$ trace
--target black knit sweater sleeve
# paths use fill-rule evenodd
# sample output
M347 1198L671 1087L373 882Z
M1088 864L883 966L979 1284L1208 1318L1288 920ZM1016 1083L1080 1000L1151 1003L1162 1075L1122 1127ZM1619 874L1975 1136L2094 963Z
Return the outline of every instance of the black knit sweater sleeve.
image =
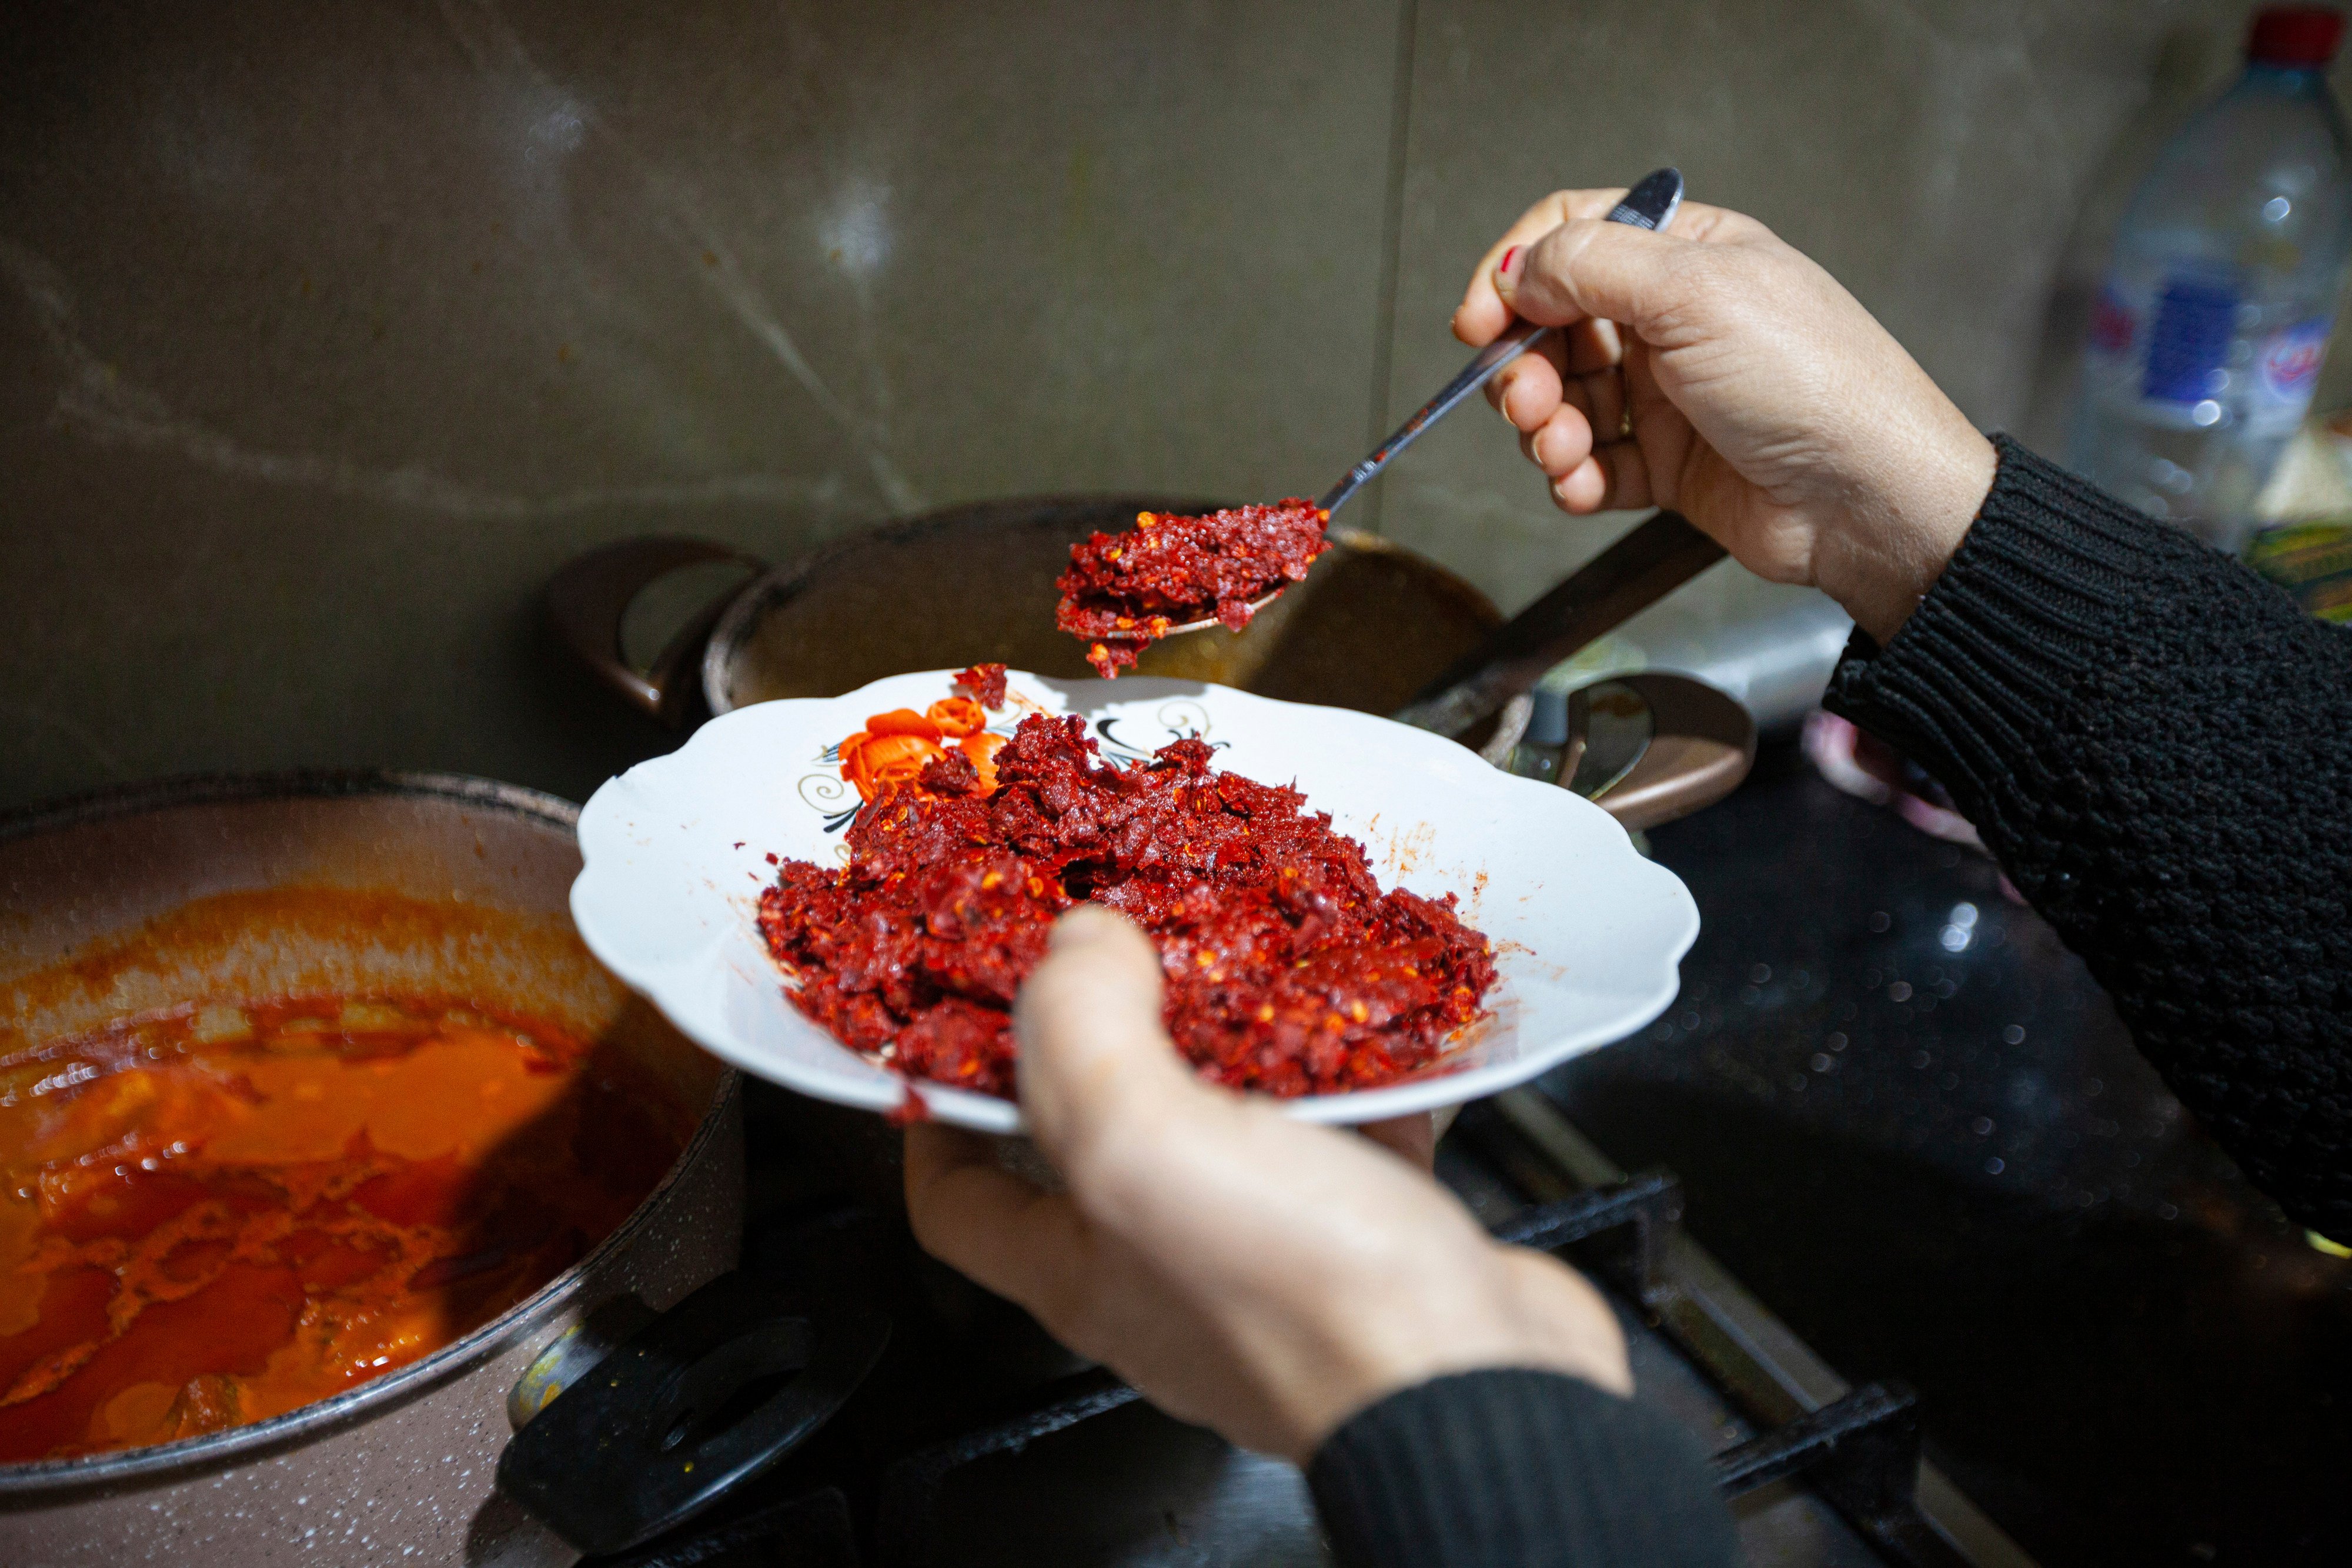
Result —
M1859 635L1833 677L1827 706L1899 747L1946 784L2019 889L2087 962L2149 1060L2253 1178L2301 1222L2333 1238L2352 1239L2352 633L2305 615L2281 591L2229 558L2139 514L2003 437L1994 487L1943 577L1884 652Z
M1439 1378L1390 1396L1349 1419L1318 1449L1307 1475L1338 1564L1352 1568L1732 1568L1738 1550L1730 1513L1717 1494L1703 1454L1693 1437L1664 1413L1557 1373L1493 1368Z

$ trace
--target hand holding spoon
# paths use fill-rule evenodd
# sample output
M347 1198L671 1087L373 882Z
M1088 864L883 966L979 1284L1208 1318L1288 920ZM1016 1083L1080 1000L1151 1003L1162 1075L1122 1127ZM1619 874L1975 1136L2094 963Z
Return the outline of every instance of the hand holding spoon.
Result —
M1429 427L1488 382L1501 370L1559 329L1520 321L1482 350L1457 376L1370 454L1315 504L1328 518ZM1665 168L1652 172L1632 188L1605 220L1654 230L1664 230L1677 211L1684 193L1684 180L1676 169ZM1205 630L1222 624L1214 615L1170 625L1161 635L1175 635ZM1282 591L1278 587L1251 602L1252 613L1271 602Z

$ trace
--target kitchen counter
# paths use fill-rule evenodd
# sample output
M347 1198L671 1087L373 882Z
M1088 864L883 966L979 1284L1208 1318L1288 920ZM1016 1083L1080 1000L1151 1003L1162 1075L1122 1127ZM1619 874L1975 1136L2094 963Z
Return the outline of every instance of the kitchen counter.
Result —
M1689 1230L1849 1380L1899 1376L1918 1388L1931 1457L2043 1563L2315 1562L2341 1548L2330 1517L2352 1465L2352 1261L2322 1254L2241 1176L2140 1058L2105 996L2046 924L2008 895L1991 862L1829 788L1790 746L1767 747L1749 783L1725 803L1654 834L1654 854L1688 882L1705 920L1674 1009L1634 1041L1585 1057L1547 1077L1541 1087L1619 1165L1671 1166L1686 1184Z

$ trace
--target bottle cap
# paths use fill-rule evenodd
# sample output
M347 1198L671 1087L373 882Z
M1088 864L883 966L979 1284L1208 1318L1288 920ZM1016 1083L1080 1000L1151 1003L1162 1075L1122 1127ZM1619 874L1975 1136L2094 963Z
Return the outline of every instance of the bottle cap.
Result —
M1539 686L1532 692L1533 710L1522 740L1524 744L1549 747L1564 746L1569 738L1568 696L1565 692Z
M2286 5L2266 7L2258 12L2251 24L2246 52L2250 63L2295 68L2318 68L2327 65L2336 54L2345 28L2345 17L2341 12L2320 6Z

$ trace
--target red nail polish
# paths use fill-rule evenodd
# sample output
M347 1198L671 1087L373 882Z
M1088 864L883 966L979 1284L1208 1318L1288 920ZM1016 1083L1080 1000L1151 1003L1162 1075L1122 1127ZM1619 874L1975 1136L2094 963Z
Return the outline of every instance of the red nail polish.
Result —
M1506 250L1497 269L1498 277L1506 277L1509 276L1513 261L1522 247L1518 246L1514 246Z

